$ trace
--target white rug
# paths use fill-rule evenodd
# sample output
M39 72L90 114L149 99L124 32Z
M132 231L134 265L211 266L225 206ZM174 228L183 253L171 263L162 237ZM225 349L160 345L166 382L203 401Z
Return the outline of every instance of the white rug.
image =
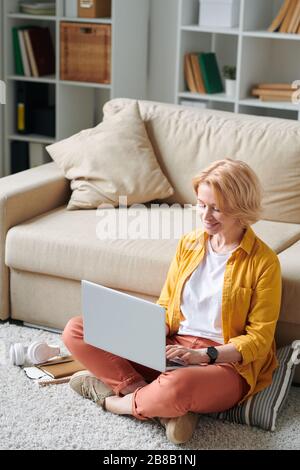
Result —
M81 397L73 392L67 384L53 385L41 388L26 377L24 372L18 367L0 364L0 449L92 449L103 450L124 449L128 450L139 449L165 450L186 449L300 449L300 387L292 387L286 404L277 422L277 432L267 432L260 429L220 421L207 417L200 417L199 424L192 440L186 445L176 446L168 442L161 427L152 422L141 422L132 417L114 415L103 411L92 402ZM23 342L27 344L36 339L46 340L53 344L62 344L60 335L30 328L2 323L0 327L0 342Z

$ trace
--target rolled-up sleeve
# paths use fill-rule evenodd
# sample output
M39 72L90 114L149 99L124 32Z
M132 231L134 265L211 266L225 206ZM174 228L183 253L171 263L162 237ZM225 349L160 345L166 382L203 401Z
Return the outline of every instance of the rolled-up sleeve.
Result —
M241 365L246 365L254 361L259 358L265 357L271 349L275 333L276 326L280 311L282 287L281 270L278 258L264 270L260 276L256 286L253 292L245 330L245 334L231 338L228 343L233 343L242 356Z
M159 298L156 303L162 306L166 309L166 322L171 330L170 320L168 314L168 307L171 297L174 293L175 288L178 276L182 247L184 237L182 237L178 243L175 254L173 258L169 267L166 279L164 284Z

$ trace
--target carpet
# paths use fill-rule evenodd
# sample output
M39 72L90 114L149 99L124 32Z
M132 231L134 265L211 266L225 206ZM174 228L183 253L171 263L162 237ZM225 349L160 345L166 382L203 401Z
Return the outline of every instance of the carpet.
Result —
M163 428L153 422L143 422L128 416L120 416L105 412L90 401L82 398L71 390L68 384L63 384L40 387L29 379L20 367L11 366L1 359L0 370L0 449L83 449L106 450L124 449L129 450L138 449L165 450L184 449L188 450L211 449L300 449L300 388L293 386L277 422L277 431L269 432L257 428L224 422L205 416L200 417L198 426L191 441L184 445L178 446L172 444L166 439ZM11 342L22 342L26 345L35 340L44 340L52 344L63 345L60 335L40 330L9 324L8 322L0 324L0 343L7 345ZM67 351L63 346L63 351Z

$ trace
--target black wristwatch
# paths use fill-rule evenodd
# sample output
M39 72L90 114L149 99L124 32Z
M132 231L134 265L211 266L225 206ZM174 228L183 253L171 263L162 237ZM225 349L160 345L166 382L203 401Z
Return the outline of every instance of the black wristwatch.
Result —
M216 361L218 357L218 351L215 347L211 346L207 348L206 353L210 359L208 363L209 364L214 364Z

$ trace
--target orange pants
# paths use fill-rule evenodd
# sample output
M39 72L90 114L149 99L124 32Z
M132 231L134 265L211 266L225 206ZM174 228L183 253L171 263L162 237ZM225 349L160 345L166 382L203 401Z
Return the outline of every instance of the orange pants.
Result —
M112 388L116 395L121 395L122 390L129 385L144 380L149 384L139 388L133 393L133 401L132 414L137 418L143 420L155 417L177 417L185 414L190 411L200 413L206 413L223 411L237 404L248 391L248 386L244 378L238 374L234 367L229 363L219 363L211 365L202 365L198 367L182 368L163 373L120 357L85 343L83 339L83 326L82 317L74 317L67 324L63 333L63 341L71 353L96 377ZM176 344L195 349L220 344L208 339L193 336L175 335L167 338L167 344Z

